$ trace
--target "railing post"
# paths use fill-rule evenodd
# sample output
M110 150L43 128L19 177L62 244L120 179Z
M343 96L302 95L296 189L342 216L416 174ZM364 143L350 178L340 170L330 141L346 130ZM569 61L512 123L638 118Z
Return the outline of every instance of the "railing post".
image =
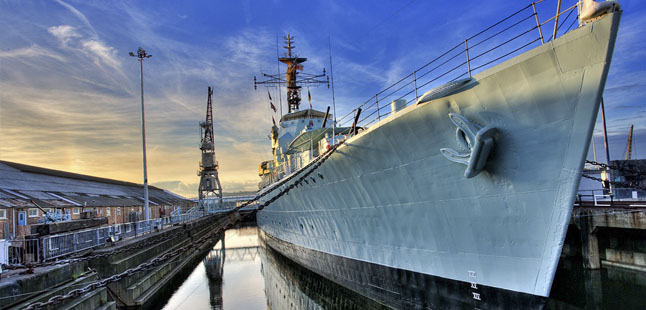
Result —
M418 92L417 83L416 74L417 70L416 69L413 73L414 79L414 84L415 92L416 102L419 98L418 97Z
M47 259L47 250L46 252L47 246L46 247L47 242L47 238L45 236L42 240L42 253L43 261Z
M378 94L376 94L375 97L376 101L376 105L378 117L378 121L380 121L380 114L379 107Z
M469 53L468 42L469 41L465 40L465 47L467 59L468 74L470 78L471 77L470 60Z
M544 44L544 40L542 32L541 27L535 6L535 2L532 2L532 6L534 13L535 18L537 25L538 30L539 32L541 43Z
M561 0L558 0L557 6L557 10L555 19L553 35L552 42L556 37L558 28L559 18L560 16Z

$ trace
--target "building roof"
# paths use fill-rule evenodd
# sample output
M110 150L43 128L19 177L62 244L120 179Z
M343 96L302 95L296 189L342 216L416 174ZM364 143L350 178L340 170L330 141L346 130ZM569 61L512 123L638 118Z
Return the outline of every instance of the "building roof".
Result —
M43 207L106 206L140 206L144 205L143 190L143 185L134 183L73 173L4 161L0 161L0 207L34 207L31 199ZM154 186L149 186L149 201L151 206L162 205L175 205L189 201L185 198Z

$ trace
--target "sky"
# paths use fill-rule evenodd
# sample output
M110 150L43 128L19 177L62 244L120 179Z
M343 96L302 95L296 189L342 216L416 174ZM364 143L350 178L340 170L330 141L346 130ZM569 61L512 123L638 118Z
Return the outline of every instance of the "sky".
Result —
M271 158L268 136L271 119L267 95L270 90L276 104L280 96L286 112L285 98L276 88L254 90L252 77L277 73L277 40L288 33L294 36L297 55L308 58L304 71L312 73L333 72L337 116L341 116L379 91L485 27L531 3L526 1L378 1L25 1L0 0L0 100L0 159L38 166L134 182L142 183L140 68L137 60L127 54L141 46L153 57L144 61L147 153L149 183L188 197L197 197L199 150L199 122L204 120L208 85L213 87L215 145L224 192L258 189L258 162ZM646 64L643 60L646 55L646 8L637 0L623 0L622 7L624 11L604 95L612 160L623 157L629 126L635 125L633 158L646 158ZM314 109L323 110L332 102L332 90L324 86L311 89ZM554 15L557 0L547 0L537 5L539 19L544 20ZM602 133L600 118L594 131L598 142ZM546 24L542 32L551 34L552 24ZM563 1L563 8L569 7L575 1ZM329 68L331 51L334 71ZM603 144L597 143L597 151L601 153Z

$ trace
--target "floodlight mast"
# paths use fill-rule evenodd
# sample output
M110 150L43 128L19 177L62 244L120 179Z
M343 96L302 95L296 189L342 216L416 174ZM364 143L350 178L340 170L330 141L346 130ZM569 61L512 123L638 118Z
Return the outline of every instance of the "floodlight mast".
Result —
M133 52L129 52L129 55L133 57L137 57L140 64L141 95L141 112L142 134L143 163L144 192L144 216L145 220L149 220L150 218L149 200L148 189L147 168L146 151L145 124L144 92L143 60L152 57L152 55L147 54L145 50L140 47L139 46L136 56Z

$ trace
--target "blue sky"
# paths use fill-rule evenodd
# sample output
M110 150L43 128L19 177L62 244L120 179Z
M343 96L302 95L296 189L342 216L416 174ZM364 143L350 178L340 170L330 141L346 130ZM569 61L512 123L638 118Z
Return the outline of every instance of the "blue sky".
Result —
M308 58L305 71L316 73L329 68L328 37L331 41L338 115L342 115L380 90L486 26L530 3L526 1L416 1L4 1L0 1L0 124L0 159L137 182L141 182L139 75L139 64L127 54L141 46L154 56L145 62L147 132L150 182L189 196L194 195L198 179L196 173L199 156L199 122L204 118L207 86L214 86L216 149L221 166L221 178L225 191L254 190L258 181L256 164L270 156L267 137L271 119L265 89L253 90L253 75L276 72L276 39L288 33L294 34L297 54ZM635 157L646 158L646 108L643 102L646 94L646 42L646 8L637 0L621 1L624 13L605 93L612 156L621 156L630 123L635 125ZM314 107L321 110L330 105L331 91L324 87L311 89ZM555 14L557 1L545 1L537 6L541 21ZM563 1L563 7L569 7L575 1ZM543 31L551 34L551 23ZM601 135L600 124L594 132Z

